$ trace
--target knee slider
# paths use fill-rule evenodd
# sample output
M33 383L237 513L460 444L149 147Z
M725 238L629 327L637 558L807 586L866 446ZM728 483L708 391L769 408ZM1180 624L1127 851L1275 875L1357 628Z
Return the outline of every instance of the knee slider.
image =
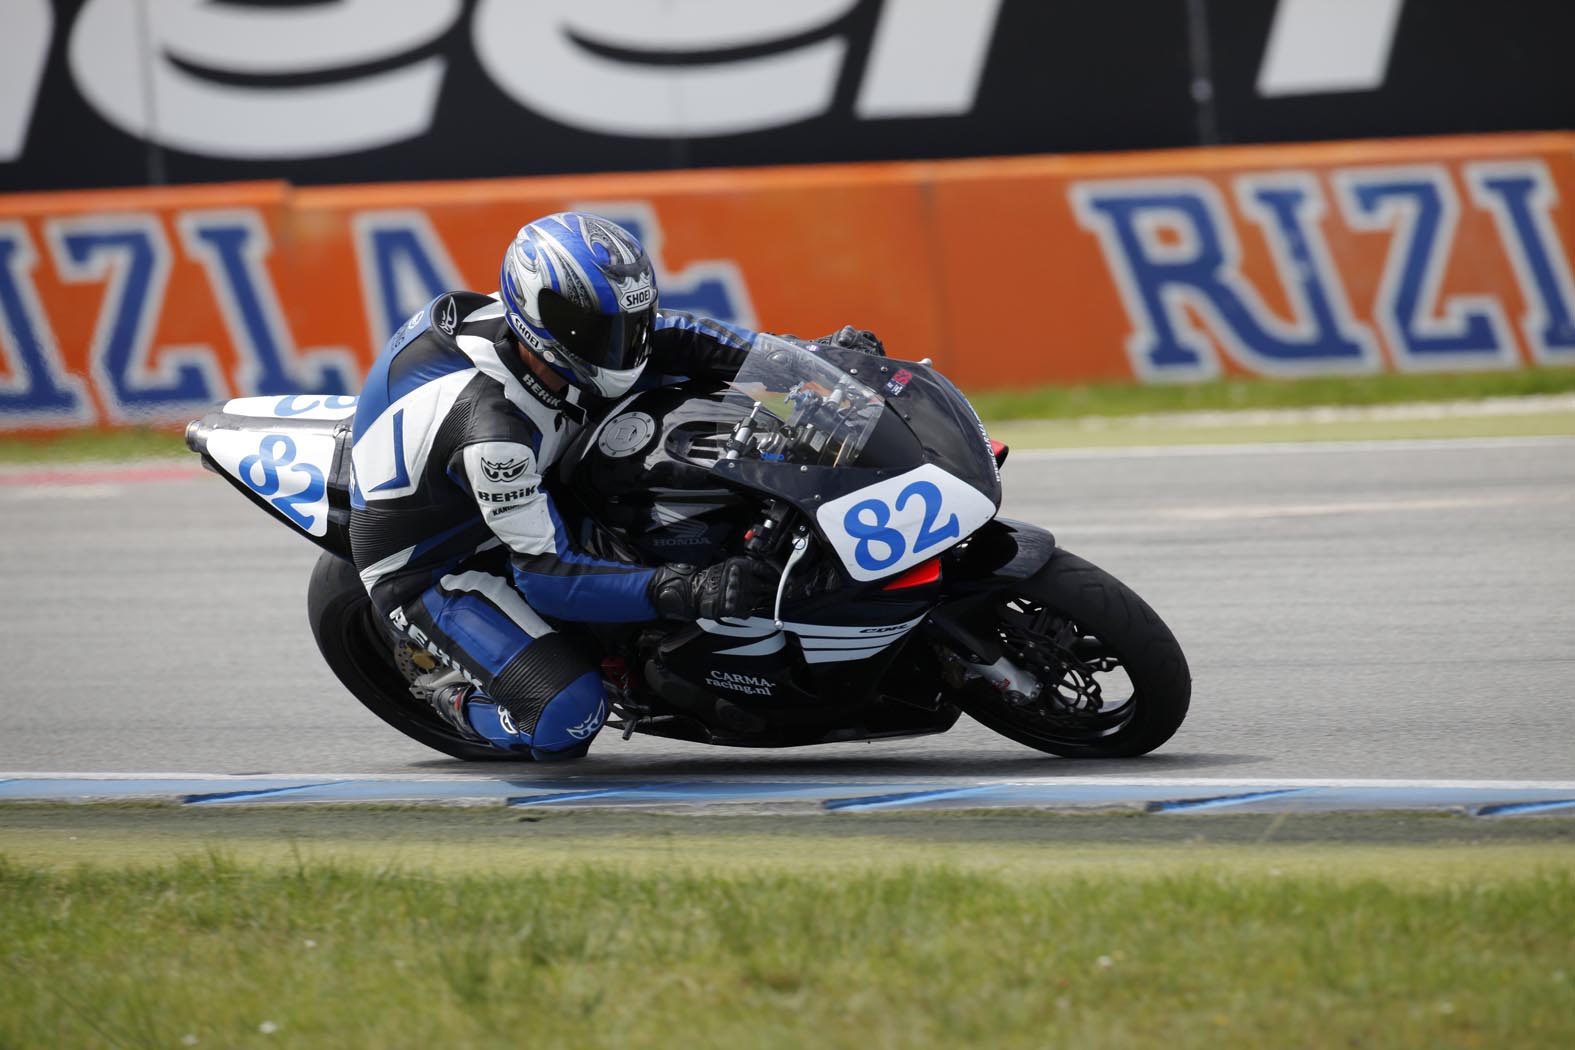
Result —
M533 739L541 716L549 703L592 669L584 658L561 634L553 633L530 643L489 682L486 692L491 699L507 711L518 732L527 739Z
M605 722L608 712L605 688L598 672L584 673L545 704L531 736L532 753L538 758L573 757L584 754L590 743Z

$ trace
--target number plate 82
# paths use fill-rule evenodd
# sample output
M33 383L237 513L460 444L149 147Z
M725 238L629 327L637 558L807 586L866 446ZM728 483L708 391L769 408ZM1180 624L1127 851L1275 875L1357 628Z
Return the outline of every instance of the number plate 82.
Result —
M902 475L866 487L823 505L817 512L817 521L853 579L863 582L882 578L905 570L936 555L972 533L994 516L996 509L990 498L934 464L925 464Z

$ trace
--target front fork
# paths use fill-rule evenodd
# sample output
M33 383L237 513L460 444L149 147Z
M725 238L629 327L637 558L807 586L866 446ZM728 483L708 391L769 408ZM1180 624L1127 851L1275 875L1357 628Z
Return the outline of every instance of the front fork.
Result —
M973 535L964 546L946 554L942 569L948 595L926 621L948 686L958 690L977 682L997 691L1013 704L1031 704L1044 690L1040 680L1011 660L1003 651L995 631L996 608L1014 584L1037 573L1048 564L1055 549L1055 538L1049 531L1027 523L997 518Z

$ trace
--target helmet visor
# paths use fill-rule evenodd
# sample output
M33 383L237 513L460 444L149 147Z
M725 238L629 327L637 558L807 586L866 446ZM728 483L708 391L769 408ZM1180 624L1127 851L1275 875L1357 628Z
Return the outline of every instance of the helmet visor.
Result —
M542 323L555 340L571 355L593 368L620 371L633 369L644 363L650 352L650 338L657 310L654 305L635 313L602 314L585 310L550 289L544 289L538 296Z

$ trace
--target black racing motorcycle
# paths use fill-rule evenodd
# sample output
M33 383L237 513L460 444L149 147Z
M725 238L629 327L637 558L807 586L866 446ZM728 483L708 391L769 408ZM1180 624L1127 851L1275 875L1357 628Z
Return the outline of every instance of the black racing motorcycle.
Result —
M1169 740L1188 713L1191 685L1188 664L1173 634L1144 600L1109 573L1061 548L1041 527L998 517L1007 448L991 440L965 397L927 362L903 362L761 336L739 376L727 383L693 381L630 395L583 429L547 480L569 522L587 519L647 563L705 563L741 552L769 560L781 573L772 608L746 618L619 625L556 624L601 666L611 704L610 729L720 745L777 747L941 733L965 714L1020 743L1065 757L1141 756ZM187 445L243 494L323 547L307 594L310 625L326 662L355 697L396 730L449 755L478 761L520 757L461 738L431 711L419 684L435 669L430 655L394 634L375 612L349 558L350 398L294 395L232 400L188 426Z

